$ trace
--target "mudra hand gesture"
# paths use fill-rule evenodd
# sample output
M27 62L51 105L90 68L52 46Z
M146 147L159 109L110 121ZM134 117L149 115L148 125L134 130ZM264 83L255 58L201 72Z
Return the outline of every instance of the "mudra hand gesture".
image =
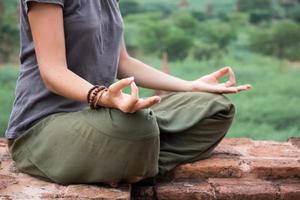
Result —
M215 93L236 93L247 90L251 89L251 85L250 84L240 85L241 86L236 86L236 82L235 75L233 71L230 67L224 67L215 72L212 73L204 76L198 79L199 80L192 81L192 91L201 91ZM229 75L229 79L226 83L221 83L220 84L219 79L227 74Z
M146 99L143 99L139 98L139 96L138 92L139 92L138 88L135 83L133 77L122 79L121 80L113 84L109 87L107 92L104 93L102 98L100 100L99 105L104 105L105 107L109 107L116 108L126 113L132 113L136 111L141 109L150 107L160 101L160 97L158 96L153 96ZM130 86L131 88L131 94L127 94L122 92L123 88Z

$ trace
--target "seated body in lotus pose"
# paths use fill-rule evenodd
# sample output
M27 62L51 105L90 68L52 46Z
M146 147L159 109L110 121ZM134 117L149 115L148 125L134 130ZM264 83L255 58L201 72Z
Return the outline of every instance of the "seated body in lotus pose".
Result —
M123 37L123 23L117 0L20 0L21 30L20 72L16 88L16 95L6 132L12 157L20 171L53 182L61 184L84 183L97 183L136 182L146 178L164 174L180 164L207 158L226 134L232 122L235 112L235 107L223 93L236 93L250 89L250 85L236 86L234 72L229 66L192 81L184 80L161 72L132 57L127 53ZM153 96L144 99L139 98L137 85L146 88L170 91L172 93L162 96ZM221 84L218 79L225 75L229 75L229 80ZM131 87L131 94L122 93L122 88Z

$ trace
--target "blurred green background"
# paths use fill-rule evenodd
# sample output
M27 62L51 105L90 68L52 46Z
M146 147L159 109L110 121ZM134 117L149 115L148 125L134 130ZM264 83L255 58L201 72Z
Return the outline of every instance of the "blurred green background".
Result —
M267 139L283 141L292 136L300 136L300 46L300 0L163 0L154 0L150 1L142 0L121 0L120 4L125 26L125 37L128 50L132 56L136 57L160 69L162 64L162 53L168 53L170 73L179 77L190 80L196 79L203 75L210 73L224 66L231 66L236 73L238 84L250 83L254 86L251 91L227 96L237 105L237 114L233 125L229 132L228 137L249 137L255 139ZM0 7L0 134L5 131L13 100L16 79L18 75L19 32L18 11L18 0L0 0ZM141 96L148 96L154 93L150 90L142 89Z

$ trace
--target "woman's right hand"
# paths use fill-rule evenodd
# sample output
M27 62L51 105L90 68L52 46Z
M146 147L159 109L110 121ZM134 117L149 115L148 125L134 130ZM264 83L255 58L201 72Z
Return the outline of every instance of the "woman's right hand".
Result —
M106 107L115 108L116 108L126 113L133 113L141 109L148 108L155 104L160 102L160 97L158 96L153 96L146 99L143 99L139 98L138 92L138 88L135 83L134 81L134 77L129 77L131 78L122 79L119 81L111 85L108 89L108 91L104 92L101 98L98 103L98 105ZM128 86L131 86L131 93L130 95L122 92L122 88L123 89Z

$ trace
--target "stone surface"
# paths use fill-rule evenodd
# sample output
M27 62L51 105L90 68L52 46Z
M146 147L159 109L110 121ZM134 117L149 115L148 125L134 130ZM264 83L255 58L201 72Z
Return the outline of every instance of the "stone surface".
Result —
M300 137L296 138L298 137L293 137L289 138L288 142L295 146L298 146L296 147L300 148Z
M275 187L271 182L263 180L251 179L234 179L230 178L228 179L209 179L209 182L215 190L216 198L217 199L227 200L238 199L248 200L252 199L259 200L259 199L264 200L272 200L276 199L277 191Z
M110 200L111 199L126 200L130 198L129 185L122 185L122 187L116 189L114 188L97 185L77 185L63 186L51 183L45 182L25 174L17 172L7 150L6 140L0 138L0 200L16 200L52 199L96 199Z
M203 199L208 200L241 200L296 200L300 199L300 151L299 138L291 138L286 142L264 141L254 141L247 138L241 138L229 139L225 138L221 143L214 151L211 158L191 163L184 164L177 167L160 180L155 187L158 200L174 200L178 199L199 200ZM14 166L7 149L7 145L5 139L0 139L0 200L9 199L120 199L130 199L130 192L129 185L124 185L116 189L99 185L77 185L63 186L42 181L22 173L18 173Z
M209 159L198 161L193 163L189 163L179 166L172 171L172 180L199 178L257 178L270 179L287 178L300 178L300 148L299 148L291 143L292 139L288 142L260 141L252 141L246 138L236 138L234 139L224 139L221 143L215 150L211 158Z
M215 196L213 189L209 183L205 182L190 182L186 181L188 182L177 182L165 183L161 183L157 185L157 196L159 200L168 200L172 199L176 200L177 199L200 200L215 200L214 196Z
M237 158L226 158L212 157L211 159L207 159L205 160L178 166L174 172L173 178L178 179L183 179L181 178L187 179L202 178L217 177L215 178L232 177L241 177L243 173L242 169L239 166L240 160Z
M280 192L280 198L286 200L295 200L300 199L300 181L298 180L291 180L289 181L285 181L281 183L278 183Z

